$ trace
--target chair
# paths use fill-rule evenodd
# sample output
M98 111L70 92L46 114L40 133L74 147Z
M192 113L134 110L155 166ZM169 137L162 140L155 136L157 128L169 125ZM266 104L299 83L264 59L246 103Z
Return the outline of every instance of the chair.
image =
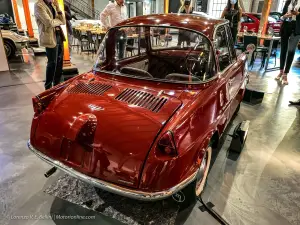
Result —
M73 41L71 46L73 47L71 48L76 47L77 47L77 52L79 51L80 43L79 45L80 41L79 31L74 28L72 28L73 34Z
M254 44L256 48L252 55L251 62L250 60L250 65L253 68L255 60L258 54L261 53L263 58L261 64L261 69L263 66L265 61L266 53L268 52L268 48L264 47L262 47L258 46L258 37L256 36L249 36L245 35L244 38L244 47L243 51L246 51L247 46L250 44Z
M127 41L126 48L126 52L131 54L132 57L134 55L134 51L137 50L137 47L134 46L134 40L133 38L129 38Z
M92 35L91 31L87 31L87 38L89 45L89 51L93 53L93 55L96 51L96 43L93 37L93 33Z
M273 42L271 56L269 57L275 57L275 63L274 67L276 67L277 57L277 51L279 43L279 40L274 40ZM269 40L265 40L264 42L264 46L268 48L269 48L271 41Z

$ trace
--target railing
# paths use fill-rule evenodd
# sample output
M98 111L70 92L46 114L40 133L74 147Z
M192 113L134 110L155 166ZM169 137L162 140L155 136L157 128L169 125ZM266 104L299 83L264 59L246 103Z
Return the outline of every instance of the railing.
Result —
M86 2L82 0L64 0L70 4L71 10L72 10L80 14L84 17L91 19L94 19L99 20L100 16L100 12L99 11L94 9Z

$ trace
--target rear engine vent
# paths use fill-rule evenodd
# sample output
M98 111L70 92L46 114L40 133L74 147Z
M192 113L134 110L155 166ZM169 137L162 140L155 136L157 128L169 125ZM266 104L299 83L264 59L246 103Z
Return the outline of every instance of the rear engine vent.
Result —
M80 82L75 86L68 89L67 92L73 94L80 94L78 93L84 94L97 95L101 95L112 87L111 85L98 83L86 83Z
M154 112L159 112L159 111L164 105L167 101L167 98L163 97L155 97L155 96L151 94L146 92L129 89L127 88L121 93L116 97L117 100L125 102L129 104L145 108Z

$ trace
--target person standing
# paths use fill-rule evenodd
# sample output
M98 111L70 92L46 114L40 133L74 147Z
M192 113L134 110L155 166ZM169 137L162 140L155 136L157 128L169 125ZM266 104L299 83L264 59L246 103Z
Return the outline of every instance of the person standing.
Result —
M100 16L100 20L103 27L108 30L109 29L113 27L119 23L127 19L128 17L127 12L127 8L124 3L124 0L115 0L115 2L114 3L110 2L101 13ZM124 58L124 54L127 40L126 35L124 31L118 31L117 35L119 36L117 45L119 52L119 59L120 59Z
M179 30L178 39L177 47L181 47L182 43L187 42L187 46L190 46L191 40L191 32L183 30ZM183 4L179 10L179 13L186 14L192 14L193 12L193 7L191 5L191 0L184 0L183 3Z
M40 45L46 47L46 53L48 61L47 63L45 89L50 89L54 84L54 86L60 83L62 75L63 61L63 43L65 39L63 32L60 26L66 24L65 18L62 12L59 7L57 0L38 0L34 6L34 13L38 27L39 35Z
M238 31L240 30L240 23L242 16L242 9L239 5L239 4L238 0L228 0L228 1L227 5L222 13L221 18L225 18L225 19L229 20L232 36L234 43L236 43Z
M282 80L282 85L288 85L288 81L287 77L293 62L297 46L300 39L300 0L287 0L283 9L282 16L281 18L284 20L282 25L280 34L281 38L281 42L280 65L280 71L279 75L274 79L278 80Z
M76 19L78 19L73 15L72 15L69 3L64 3L64 7L65 13L66 23L68 39L68 43L70 56L71 56L72 50L73 34L72 26L71 21L73 18Z

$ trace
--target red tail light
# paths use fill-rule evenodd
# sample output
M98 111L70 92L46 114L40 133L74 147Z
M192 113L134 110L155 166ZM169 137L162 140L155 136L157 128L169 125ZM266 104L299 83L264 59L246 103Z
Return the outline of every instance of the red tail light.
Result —
M38 114L42 113L44 111L54 98L57 93L56 90L54 90L50 89L50 90L40 94L41 95L36 96L32 98L34 112ZM53 91L50 91L51 90Z
M158 143L158 148L161 154L166 155L173 156L177 156L177 151L175 142L174 137L171 131L167 131L160 139Z

